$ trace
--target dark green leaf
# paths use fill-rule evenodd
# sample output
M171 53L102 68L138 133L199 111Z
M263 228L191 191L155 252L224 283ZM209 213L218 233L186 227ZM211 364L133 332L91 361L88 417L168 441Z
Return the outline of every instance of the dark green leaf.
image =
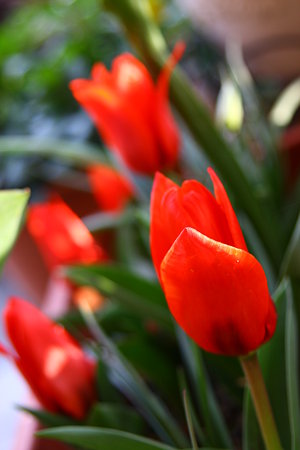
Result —
M170 333L173 329L173 324L161 289L158 284L140 276L125 268L114 265L105 265L97 266L75 266L67 268L67 275L70 279L79 284L88 285L92 286L99 290L101 293L118 302L129 310L143 318L149 320L158 321L156 322Z
M284 257L282 267L281 269L282 275L286 275L300 279L300 215L299 215L291 238Z
M119 389L134 405L143 415L153 429L161 439L168 443L173 443L182 448L186 445L186 437L165 404L148 387L140 375L119 351L110 339L106 336L98 325L93 315L82 309L82 313L91 332L96 340L100 345L98 350L101 360L106 366L111 383Z
M171 450L175 450L174 448L152 440L135 435L130 433L114 430L103 429L94 427L63 427L42 431L37 433L38 436L47 438L60 440L66 443L77 445L85 449L92 450Z
M90 412L86 422L87 426L117 429L117 430L130 432L138 434L142 434L145 430L145 422L137 412L132 408L127 405L118 404L112 403L106 403L102 402L95 404Z
M231 438L222 414L219 407L206 370L203 359L201 349L187 337L185 333L178 326L178 337L183 356L194 392L195 392L198 408L201 412L206 428L206 435L207 441L212 445L219 445L228 447L232 447Z
M126 339L119 343L118 348L122 353L148 382L155 385L165 396L169 398L173 406L176 401L178 398L178 393L176 379L173 375L176 371L175 363L170 356L159 347L155 345L146 337L137 336Z
M70 418L66 416L63 416L59 414L50 413L50 412L43 410L37 410L30 408L21 406L19 409L34 416L39 422L45 426L50 427L57 427L64 426L77 425L78 423Z
M290 283L287 288L287 300L286 323L285 346L286 365L287 387L288 410L289 414L291 431L291 450L298 450L300 447L300 415L299 392L299 368L298 363L299 359L298 352L298 342L299 336L292 288Z

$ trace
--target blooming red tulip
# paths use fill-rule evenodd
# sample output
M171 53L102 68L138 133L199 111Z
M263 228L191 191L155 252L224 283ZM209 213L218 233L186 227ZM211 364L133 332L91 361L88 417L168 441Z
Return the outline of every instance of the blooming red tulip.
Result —
M50 411L65 413L77 419L83 418L95 398L95 362L88 358L69 334L60 326L51 321L33 305L21 299L10 298L4 312L4 319L8 335L16 353L12 354L1 346L0 351L12 358L34 393L43 406Z
M268 340L274 334L276 323L276 311L268 290L266 277L260 264L248 251L236 216L222 184L214 172L209 168L209 173L213 181L215 197L202 184L194 180L185 181L181 188L158 172L155 178L151 199L151 226L150 235L152 258L163 288L171 312L178 323L199 346L210 352L228 355L244 355L254 350Z
M58 197L49 201L41 204L32 205L29 210L27 223L29 231L35 240L47 264L51 269L58 265L77 263L92 263L106 259L105 253L96 242L87 228L77 215Z
M175 48L173 53L161 72L155 85L145 66L131 54L122 54L114 59L110 73L102 63L95 64L92 70L92 80L78 79L71 82L70 87L75 98L84 108L94 121L98 130L108 147L117 153L129 168L139 173L146 174L151 174L158 170L174 167L177 161L179 146L179 134L168 104L168 89L170 76L174 66L182 54L184 46L180 42Z
M89 178L91 183L93 193L102 211L113 212L121 212L128 202L134 195L134 189L131 183L122 175L114 169L108 166L98 164L100 165L91 166L88 171Z

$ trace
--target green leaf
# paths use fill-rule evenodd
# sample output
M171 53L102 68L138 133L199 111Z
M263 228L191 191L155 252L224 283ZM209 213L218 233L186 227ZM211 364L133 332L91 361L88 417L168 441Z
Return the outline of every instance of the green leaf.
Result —
M186 391L183 391L183 400L185 412L186 419L188 427L190 438L192 445L193 450L198 450L198 446L195 433L193 421L192 416L192 412L188 396Z
M161 439L168 443L175 444L182 448L186 445L186 437L178 424L163 401L150 390L140 375L119 351L114 344L104 333L97 323L93 315L82 309L82 313L85 319L90 331L96 340L100 345L98 348L98 353L102 362L106 365L108 375L111 383L130 400L133 405L141 412L149 424Z
M278 317L276 330L271 340L259 349L258 354L260 364L265 382L278 431L284 448L291 449L290 423L288 412L288 403L286 385L287 387L287 375L285 361L286 346L285 344L287 301L287 295L288 283L284 280L279 286L273 297L275 302ZM244 423L243 450L264 449L264 447L260 431L252 401L248 390L245 394L244 413Z
M286 353L286 363L287 385L288 408L291 430L291 450L298 450L300 447L300 415L299 392L299 388L298 343L299 335L292 289L290 283L287 288L287 299L285 347Z
M94 313L95 318L101 327L109 334L119 332L130 332L141 333L145 332L145 328L136 315L132 314L122 306L115 303L108 302L106 304ZM58 319L58 322L68 329L71 334L78 332L78 328L86 328L86 325L79 310L77 309L72 309Z
M260 427L259 427L253 403L252 398L248 389L246 389L244 397L243 418L243 450L266 450L261 436Z
M176 371L175 361L172 361L172 355L168 355L166 351L164 351L163 346L158 346L156 341L154 344L147 336L137 335L139 336L131 337L122 341L118 344L118 348L122 353L150 384L154 384L169 400L172 405L177 406L176 401L178 398L178 393L176 379L173 375Z
M193 389L196 395L196 399L198 408L201 412L206 429L206 433L207 441L212 445L220 445L232 448L232 444L229 432L218 404L207 373L200 348L191 340L187 336L179 327L177 327L179 343Z
M53 429L38 432L36 436L59 440L69 444L77 445L88 450L170 450L175 450L174 448L155 441L150 439L145 438L129 433L115 430L111 430L93 427L63 427L59 428Z
M117 430L130 432L134 433L141 434L145 431L145 423L139 414L131 407L126 405L111 403L105 403L101 401L101 403L98 403L93 406L86 421L86 425L97 427L117 429Z
M286 275L300 279L300 214L299 214L293 233L286 251L284 257L282 265L281 274Z
M69 140L40 138L29 136L6 136L0 138L0 156L38 156L46 158L54 158L80 166L101 163L108 163L106 159L95 145L79 142L70 142Z
M189 407L191 414L193 422L193 423L197 437L200 443L202 443L205 441L205 437L202 428L199 423L198 417L195 412L193 404L191 400L191 397L188 385L184 371L182 367L178 369L178 379L181 392L185 391L186 393L187 398L189 401Z
M102 294L119 303L135 314L144 319L156 321L159 326L171 333L173 329L173 323L162 291L158 283L150 281L140 276L125 268L115 265L93 265L91 266L74 266L66 269L66 274L70 279L78 284L92 286L99 290Z
M19 233L24 217L25 210L30 194L30 190L12 190L10 191L0 191L0 237L1 235L0 244L0 271Z
M71 426L76 425L79 423L74 420L70 419L69 417L58 414L51 413L47 411L43 410L37 410L30 408L21 406L17 408L20 409L20 410L30 414L36 418L39 422L45 426L50 427Z

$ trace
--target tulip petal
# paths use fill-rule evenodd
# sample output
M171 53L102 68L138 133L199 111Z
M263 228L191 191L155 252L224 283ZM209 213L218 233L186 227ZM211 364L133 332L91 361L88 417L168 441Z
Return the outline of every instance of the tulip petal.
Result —
M153 263L159 276L160 265L162 260L174 241L185 227L191 227L196 229L205 235L211 238L231 245L233 243L230 231L225 217L223 212L220 208L212 194L200 183L194 180L186 181L180 187L161 174L157 172L153 185L151 197L151 216L150 241Z
M26 379L36 396L46 408L55 411L63 411L78 419L83 417L91 403L94 393L94 362L87 358L73 338L60 326L51 321L39 310L29 303L17 298L11 298L6 306L4 315L7 333L18 355L14 358L16 364Z
M158 276L160 278L160 265L162 260L169 249L184 227L193 224L187 223L185 211L181 208L178 199L178 192L179 186L157 171L154 181L151 196L150 215L151 219L150 228L150 244L153 262Z
M155 95L155 87L149 72L143 64L139 60L129 53L121 54L113 60L111 76L112 75L115 91L123 98L143 116L145 121L150 120L151 115L151 111L153 108L153 99Z
M252 255L245 251L217 242L190 228L185 228L176 240L164 259L161 266L161 275L163 287L170 310L178 323L197 344L204 349L214 353L230 355L244 355L262 345L275 332L276 314L269 296L266 277L260 264Z
M104 251L96 242L87 228L77 215L58 197L54 197L51 201L40 204L32 205L29 210L27 224L29 230L36 242L44 258L50 269L58 265L74 263L92 263L98 261L107 259Z
M145 118L140 112L137 105L133 102L127 100L118 94L118 91L106 86L87 80L74 80L69 84L75 98L82 106L92 118L106 144L119 155L130 168L138 172L151 174L160 167L159 149L152 131L150 120L145 120Z
M180 138L177 126L170 109L168 97L168 92L171 74L175 66L181 58L185 48L185 44L182 42L178 42L175 46L172 53L166 62L158 78L156 96L156 105L154 117L155 124L161 148L161 154L163 157L162 166L169 167L173 167L177 159L180 142Z
M99 83L103 83L106 85L111 85L112 87L113 82L112 77L110 73L106 68L104 64L100 63L97 63L93 65L91 74L92 80Z
M224 187L220 180L212 168L208 168L208 172L212 180L214 188L215 196L218 203L223 211L225 215L232 235L234 246L247 251L247 246L244 239L240 226L235 213L233 209Z
M90 167L89 166L88 173L90 182L92 187L93 193L102 211L114 212L118 212L122 211L128 201L133 197L134 191L133 187L129 181L117 171L108 166L98 164Z
M224 213L211 193L204 185L195 180L187 180L182 185L180 191L180 201L186 212L191 218L195 225L193 227L209 238L222 242L229 245L233 245L233 241L231 235Z

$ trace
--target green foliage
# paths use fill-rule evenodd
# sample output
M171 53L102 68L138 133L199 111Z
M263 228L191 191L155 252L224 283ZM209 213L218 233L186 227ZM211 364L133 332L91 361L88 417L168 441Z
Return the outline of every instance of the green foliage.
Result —
M8 131L18 129L18 133L30 133L39 134L50 127L52 136L71 134L74 132L74 111L80 111L67 86L72 78L88 77L93 63L100 60L107 64L111 63L111 58L125 48L124 41L120 39L117 28L112 25L109 16L104 18L98 0L48 0L41 2L31 2L10 15L0 29L0 65L3 69L0 78L1 106L0 126ZM59 119L63 114L64 122L61 127Z
M15 190L13 191L0 191L0 267L0 271L19 233L24 217L25 210L30 193L29 190Z

